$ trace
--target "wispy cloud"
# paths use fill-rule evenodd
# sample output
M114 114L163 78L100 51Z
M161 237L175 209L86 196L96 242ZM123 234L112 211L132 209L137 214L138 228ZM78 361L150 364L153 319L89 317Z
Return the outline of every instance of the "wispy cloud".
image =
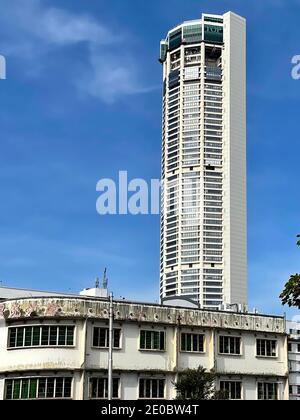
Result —
M32 61L31 74L35 75L47 70L47 66L40 63L47 63L46 56L62 49L77 46L84 46L86 53L86 59L84 63L77 63L69 69L69 78L80 92L100 99L108 103L113 103L122 96L149 92L152 88L146 87L139 72L139 67L134 55L130 51L129 41L120 37L111 31L107 24L103 24L88 14L75 14L62 8L52 7L47 7L39 0L26 0L26 8L22 0L2 0L1 4L5 14L0 14L0 33L1 37L0 48L6 55L15 57L21 61L28 60Z
M90 53L91 66L88 72L82 73L76 84L80 91L82 91L94 97L99 98L109 103L113 103L120 95L131 95L143 93L147 93L156 88L154 87L147 87L142 85L138 80L137 67L137 63L133 60L131 56L127 54L115 55L108 53L102 55L99 50L99 48L92 47Z

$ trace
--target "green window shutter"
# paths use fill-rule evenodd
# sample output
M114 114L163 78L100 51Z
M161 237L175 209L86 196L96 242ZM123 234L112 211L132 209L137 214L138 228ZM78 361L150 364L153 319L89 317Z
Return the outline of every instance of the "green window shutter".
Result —
M9 347L12 348L16 347L16 339L17 329L15 328L10 328L9 331Z
M74 332L75 328L73 327L67 327L67 345L69 346L73 346L74 344Z
M32 344L34 346L39 346L40 344L40 329L41 331L40 327L33 327Z
M5 394L4 399L7 400L11 400L13 396L13 380L5 380Z
M57 345L57 327L50 327L50 345L55 346Z
M160 347L159 349L163 351L165 350L165 332L160 332Z
M145 331L141 331L140 334L140 349L145 349Z
M65 346L66 344L66 327L59 327L58 341L58 345L61 346Z
M29 396L30 399L36 399L37 395L37 379L30 379Z
M23 399L24 400L29 398L29 379L23 379L22 382L21 395L21 399Z
M21 399L20 398L21 381L22 380L14 380L13 398L15 400Z
M23 347L23 341L25 328L19 327L21 328L17 328L17 347Z

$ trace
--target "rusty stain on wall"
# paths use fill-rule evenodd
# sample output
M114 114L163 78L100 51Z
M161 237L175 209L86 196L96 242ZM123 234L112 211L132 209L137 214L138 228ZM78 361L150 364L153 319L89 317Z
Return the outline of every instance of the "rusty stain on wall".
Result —
M180 318L180 326L188 326L230 329L285 334L285 321L283 317L270 317L256 314L208 311L195 309L195 310L181 308L177 308L125 302L114 302L114 315L116 321L122 321L172 325L177 325ZM28 318L34 319L41 318L66 318L83 318L108 320L109 301L101 300L92 300L76 298L25 298L20 300L6 301L0 305L0 317L8 321L25 319Z

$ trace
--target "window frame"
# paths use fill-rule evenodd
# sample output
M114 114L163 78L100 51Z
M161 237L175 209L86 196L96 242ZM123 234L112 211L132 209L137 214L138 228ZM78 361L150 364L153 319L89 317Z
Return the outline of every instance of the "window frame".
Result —
M167 335L165 330L156 330L144 329L140 329L139 333L139 337L138 350L144 352L160 352L162 353L167 351L167 345L166 341ZM159 342L161 342L161 334L165 335L164 336L164 347L162 350L161 348L157 349L153 348L154 339L155 338L151 337L151 348L146 348L147 341L146 334L148 333L155 334L155 333L159 334ZM145 348L142 348L141 344L142 337L142 333L145 333Z
M45 376L37 377L31 376L25 377L19 377L5 378L4 387L4 400L12 401L23 400L73 400L74 380L74 376ZM63 380L63 389L62 393L64 394L65 388L65 383L66 379L71 380L70 397L57 397L55 396L57 388L57 380ZM36 381L35 398L20 398L22 395L22 391L23 381L28 381L29 386L27 391L29 396L30 390L31 381ZM54 397L47 397L47 388L49 380L53 380L54 384L53 391ZM19 388L19 398L14 398L14 391L15 381L20 381ZM12 382L12 398L7 398L7 382ZM45 392L44 390L45 397L39 397L40 393L40 389L39 389L41 381L45 381Z
M278 359L279 355L279 352L278 339L272 339L260 338L256 338L256 358L265 359ZM261 342L265 342L265 346L264 347L265 353L267 353L267 342L271 342L269 343L275 342L275 355L270 355L264 354L266 355L258 354L258 350L259 348L258 344L259 340ZM272 348L271 346L271 350L272 352ZM261 348L262 350L262 347Z
M180 333L180 351L181 353L196 354L205 354L206 352L206 337L205 333L190 332L182 331ZM200 343L199 340L201 336L202 338L202 346L203 350L197 351L199 350L184 350L182 344L182 336L185 335L190 335L191 337L191 349L193 346L193 337L196 336L197 336L197 341L198 347Z
M279 396L279 383L277 382L271 382L265 381L267 382L259 381L257 383L257 399L260 401L277 401L280 399ZM277 387L277 397L274 399L266 398L259 398L259 394L260 390L259 388L261 384L263 387L267 386L272 385ZM265 392L265 388L263 389L264 393L264 397L268 394L269 394L269 390L268 389L266 394Z
M108 400L108 377L106 376L91 376L89 379L89 400L99 401L104 400ZM92 383L93 379L98 381L103 380L105 381L104 392L104 397L97 397L93 398L92 395ZM120 376L115 376L117 377L113 377L113 381L118 381L118 397L113 396L113 400L120 400L121 398L121 380ZM97 385L97 392L99 388L99 382ZM107 396L105 395L107 392Z
M232 392L230 389L229 394L230 392L229 399L230 400L237 401L244 400L244 392L243 381L241 380L235 380L221 379L219 382L219 387L220 391L226 391L226 389L222 389L222 384L230 384L230 388L233 384L240 384L240 398L231 398L231 394ZM235 391L236 393L236 390Z
M239 357L243 356L243 349L242 342L242 338L241 336L233 335L219 335L218 338L218 354L221 356ZM228 353L224 352L221 352L221 339L225 339L223 338L228 339L239 340L239 353L231 353L230 348L231 346L229 342L229 351ZM223 342L223 346L224 348L224 344Z
M96 326L94 325L92 329L91 340L91 348L97 350L108 350L109 348L109 327L103 326ZM94 337L95 329L97 329L102 330L100 329L106 330L106 335L105 340L107 344L106 346L95 346L94 343ZM120 327L113 327L113 333L114 335L115 331L119 331L119 347L117 347L113 346L113 350L122 350L123 332L122 328ZM100 336L99 334L99 338L98 342L100 340ZM115 339L115 337L113 337L113 342Z
M166 400L166 387L167 383L166 382L166 378L162 377L145 377L143 376L138 378L138 390L137 388L138 396L138 400L154 400L152 399L159 400ZM151 396L149 397L141 397L141 381L150 381L151 383L151 387L150 392ZM163 381L163 397L159 397L153 396L153 381L157 381L157 391L159 395L159 381ZM145 384L144 386L144 395L145 393Z
M76 335L77 329L75 324L34 324L30 325L24 324L26 325L12 325L8 326L7 331L7 350L9 351L30 349L61 348L65 348L72 349L76 348ZM26 335L26 328L31 328L31 343L33 342L34 332L34 328L39 328L39 344L25 345ZM60 345L59 342L59 328L66 328L65 335L65 340L66 344ZM43 328L49 328L48 333L48 345L42 344L42 334ZM23 329L23 346L17 346L17 338L19 329ZM50 335L51 337L50 328L56 328L56 344L50 344ZM68 328L73 328L73 345L67 345L68 336ZM10 344L11 330L16 329L15 347L11 347Z

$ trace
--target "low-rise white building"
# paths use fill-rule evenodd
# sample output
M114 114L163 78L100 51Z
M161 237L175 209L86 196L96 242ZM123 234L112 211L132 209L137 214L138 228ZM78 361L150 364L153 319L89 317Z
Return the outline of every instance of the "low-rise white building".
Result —
M300 400L300 322L287 322L287 333L289 334L288 343L288 348L289 370L290 373L289 378L289 391L291 400Z
M288 379L287 340L284 318L253 314L213 311L121 301L114 301L114 398L125 400L150 399L172 399L176 397L174 383L181 371L187 368L196 368L200 365L217 373L217 388L228 390L232 399L289 399ZM69 297L47 296L6 300L0 303L0 399L30 399L61 398L78 400L87 399L105 399L107 395L108 338L109 303L107 299L96 299L79 296Z
M60 297L64 296L65 297L75 297L79 295L75 294L58 292L53 292L28 289L11 287L1 286L0 287L0 302L11 299L15 299L29 297L27 298L36 297L56 297L54 296ZM85 293L87 297L88 295L88 291L91 290L96 290L94 289L86 289L86 290L82 292ZM98 290L102 290L104 289L100 289Z

